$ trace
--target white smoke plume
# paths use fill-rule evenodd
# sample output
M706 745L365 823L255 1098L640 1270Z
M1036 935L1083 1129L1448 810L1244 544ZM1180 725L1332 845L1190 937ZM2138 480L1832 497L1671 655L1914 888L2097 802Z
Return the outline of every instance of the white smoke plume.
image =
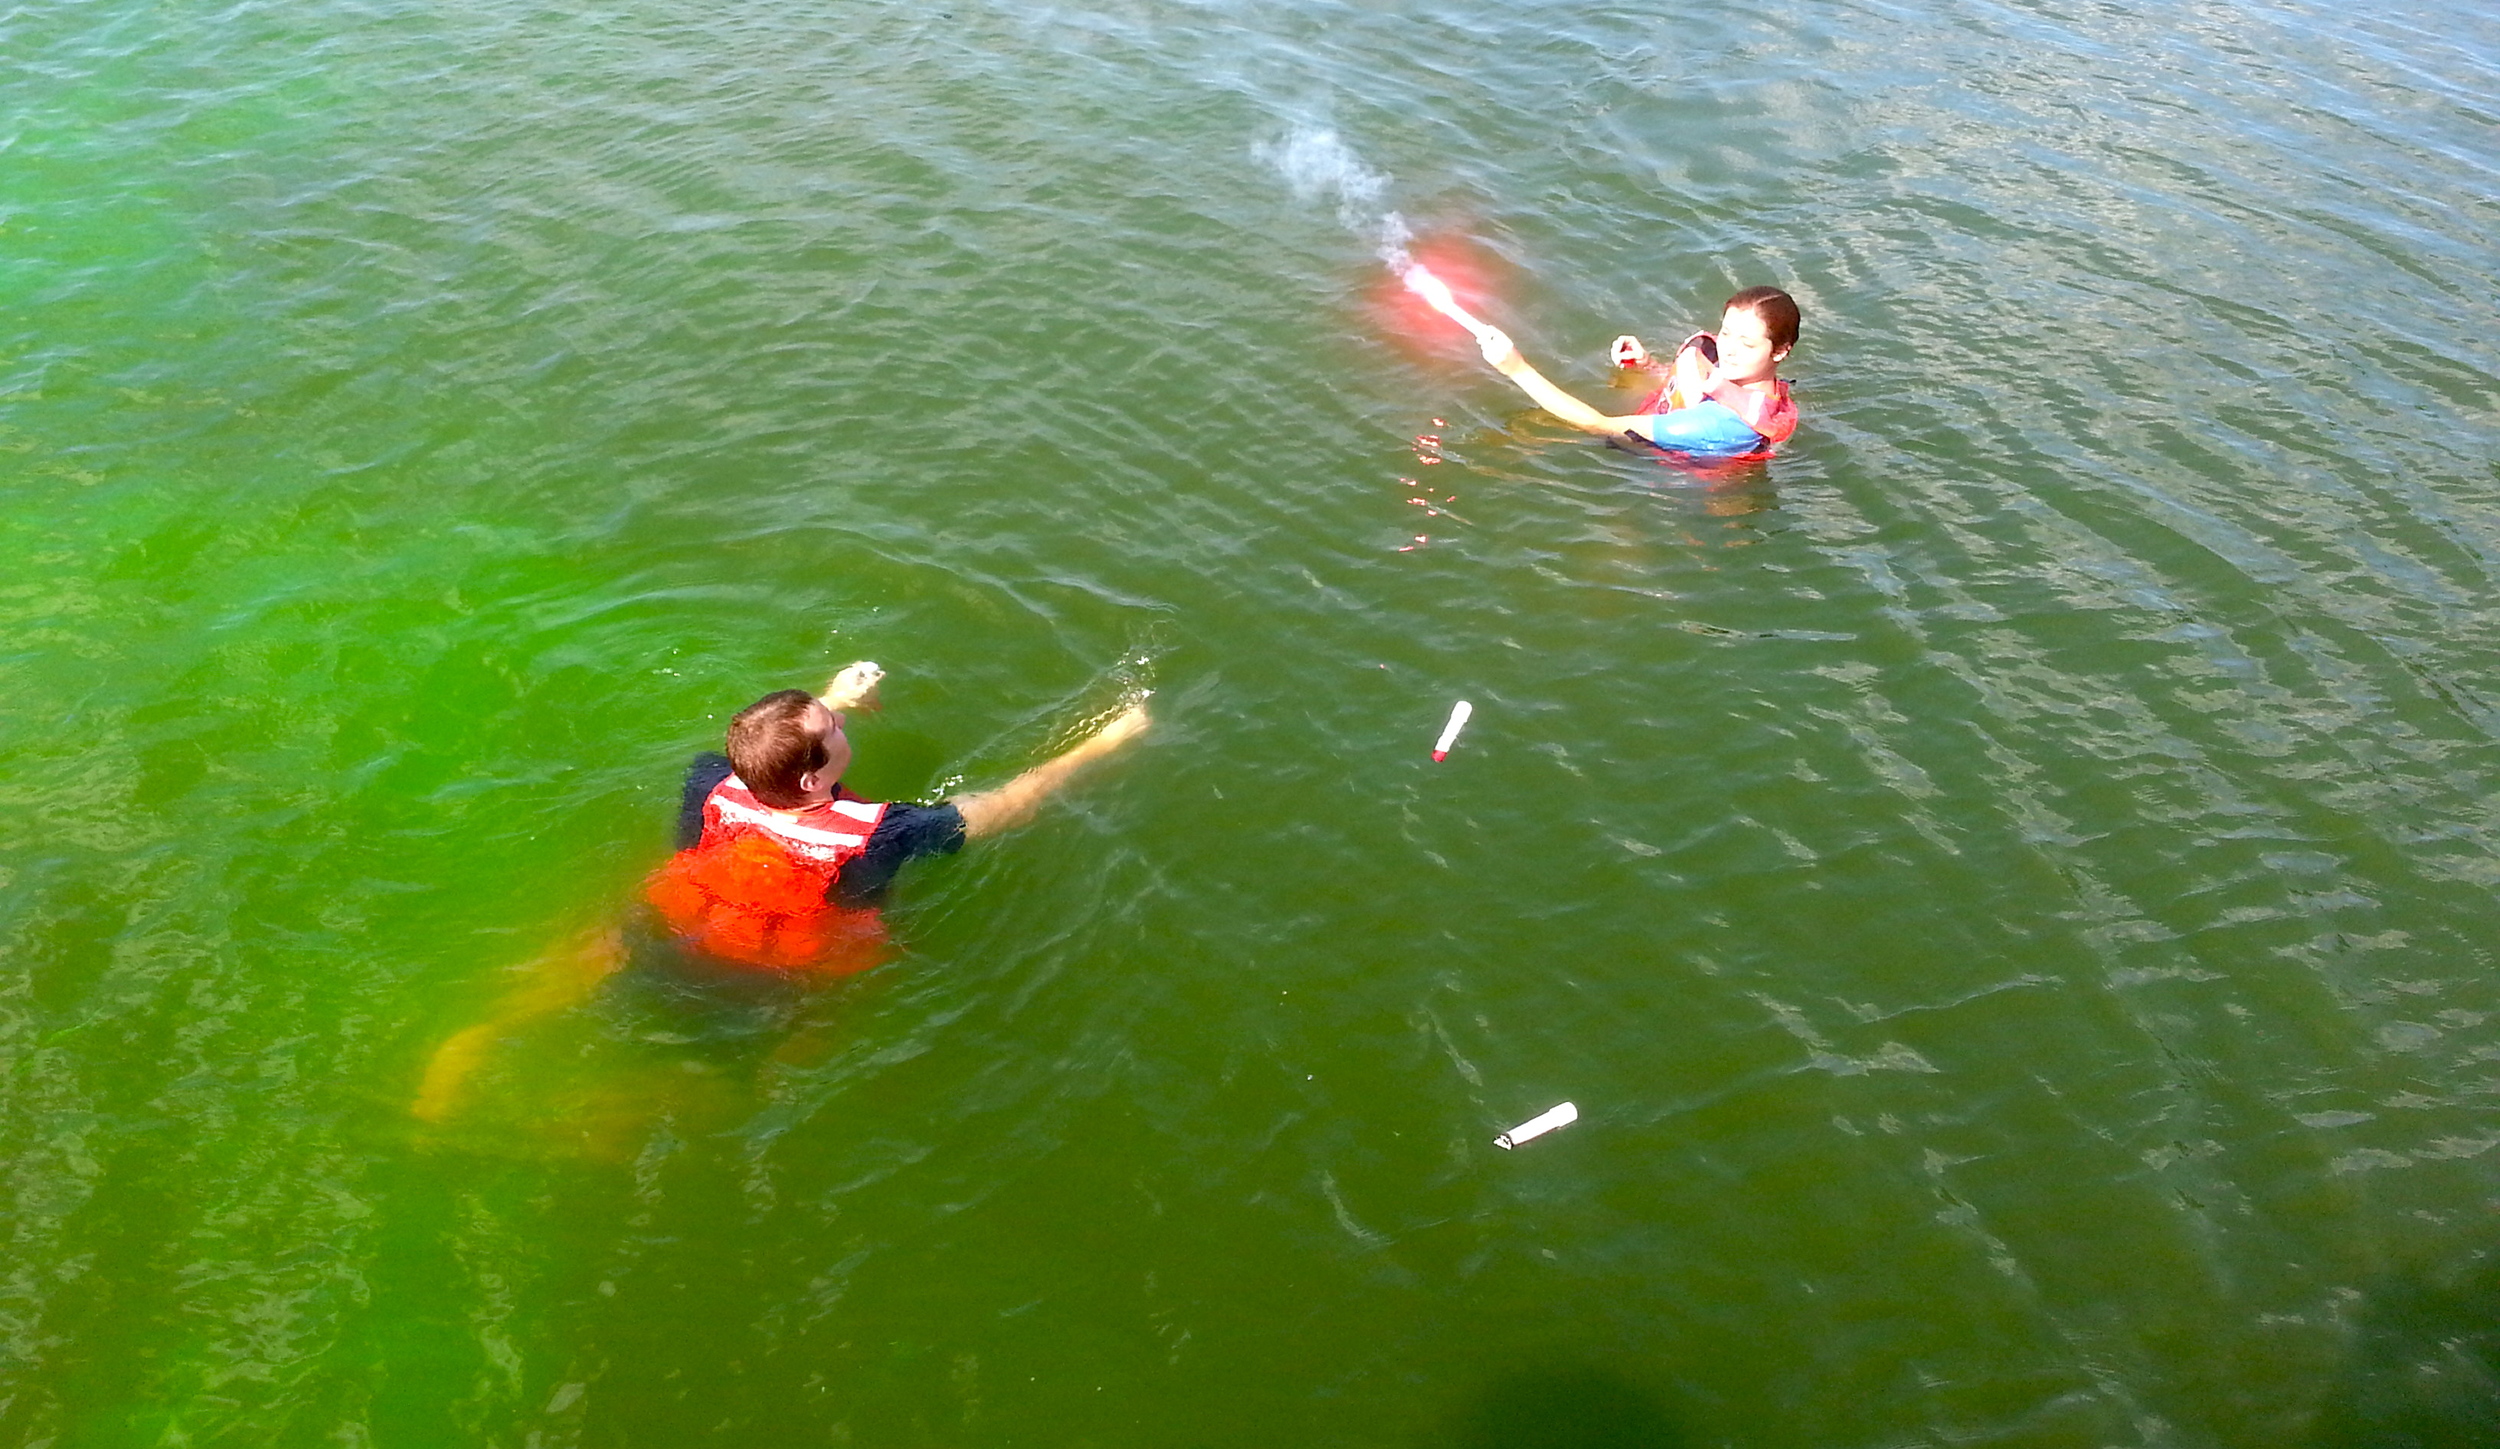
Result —
M1340 223L1372 243L1383 262L1403 275L1410 263L1406 245L1413 236L1400 214L1380 205L1391 179L1365 166L1332 130L1297 126L1279 142L1262 142L1253 147L1255 156L1278 172L1301 202L1333 200Z

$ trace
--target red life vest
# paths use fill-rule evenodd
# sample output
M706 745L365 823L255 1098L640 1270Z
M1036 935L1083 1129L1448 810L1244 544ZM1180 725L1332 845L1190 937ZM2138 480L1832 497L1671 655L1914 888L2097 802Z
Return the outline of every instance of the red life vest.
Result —
M1729 410L1764 440L1760 453L1767 455L1771 447L1787 440L1796 431L1798 415L1787 380L1774 378L1769 400L1758 404L1758 417L1750 418L1733 408ZM1633 412L1644 417L1691 407L1704 400L1700 397L1681 395L1671 382L1650 395ZM1703 341L1709 344L1702 352L1706 361L1716 362L1716 339L1713 334L1698 331L1677 348L1677 355Z
M764 806L734 774L715 787L704 803L702 832L697 846L674 856L646 883L645 894L683 944L710 957L759 966L842 975L875 965L885 936L876 910L837 907L827 897L844 864L862 852L887 807L840 791L835 800L795 813Z

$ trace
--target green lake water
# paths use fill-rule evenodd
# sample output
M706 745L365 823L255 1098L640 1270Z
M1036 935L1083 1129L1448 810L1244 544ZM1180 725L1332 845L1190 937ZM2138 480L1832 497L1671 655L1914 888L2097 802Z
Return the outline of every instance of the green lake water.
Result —
M181 4L41 0L0 10L0 1443L18 1446L1819 1446L2342 1446L2500 1443L2500 464L2500 19L2460 0L2353 9L2311 0L1840 0L1755 6L1282 3ZM489 1033L453 1111L411 1114L431 1054L562 967L664 857L680 769L738 706L865 657L892 671L850 783L912 800L1004 780L1143 687L1159 722L1023 829L906 873L884 969L822 989L634 971ZM1774 462L1707 478L1593 444L1536 414L1381 264L1400 229L1564 386L1610 401L1609 338L1671 342L1759 280L1799 297L1801 432ZM1508 1153L1493 1135L1565 1099L1580 1122ZM1477 713L1446 764L1427 750L1458 698Z

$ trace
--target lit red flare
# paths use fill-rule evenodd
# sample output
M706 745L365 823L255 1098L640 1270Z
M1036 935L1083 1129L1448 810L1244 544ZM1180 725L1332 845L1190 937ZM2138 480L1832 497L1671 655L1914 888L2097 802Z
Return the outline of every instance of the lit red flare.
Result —
M1448 286L1420 263L1406 269L1402 279L1405 286L1423 299L1427 304L1464 327L1481 341L1495 330L1460 306Z

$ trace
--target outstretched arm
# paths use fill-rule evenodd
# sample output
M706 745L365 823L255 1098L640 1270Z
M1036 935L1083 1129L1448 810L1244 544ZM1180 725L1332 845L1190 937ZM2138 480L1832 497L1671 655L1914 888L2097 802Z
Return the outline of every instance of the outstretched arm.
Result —
M1496 328L1488 328L1480 338L1480 349L1487 363L1508 378L1544 410L1568 424L1590 432L1611 435L1633 429L1640 420L1638 415L1617 416L1604 414L1551 382L1525 360L1508 336Z
M1481 352L1488 364L1507 377L1543 409L1568 424L1590 432L1611 435L1634 429L1640 419L1637 415L1613 416L1604 414L1552 383L1525 361L1507 334L1489 326L1479 337Z
M1079 768L1110 753L1146 730L1150 720L1142 704L1133 706L1089 737L1051 760L1029 769L995 790L956 797L952 802L961 814L968 837L979 837L1015 827L1029 820L1044 800L1059 789Z

